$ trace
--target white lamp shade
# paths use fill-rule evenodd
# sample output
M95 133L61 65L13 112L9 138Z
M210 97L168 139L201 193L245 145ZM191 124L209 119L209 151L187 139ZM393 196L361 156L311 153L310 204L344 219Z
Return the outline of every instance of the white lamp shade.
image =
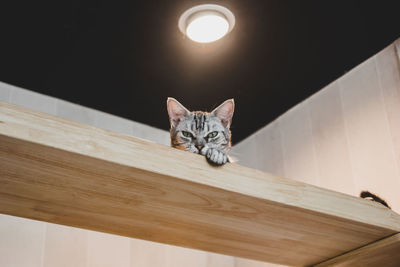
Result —
M221 38L231 31L235 23L235 18L231 11L221 6L207 4L209 5L202 5L196 6L184 12L180 17L178 25L182 33L195 42L206 43L212 42L217 40Z

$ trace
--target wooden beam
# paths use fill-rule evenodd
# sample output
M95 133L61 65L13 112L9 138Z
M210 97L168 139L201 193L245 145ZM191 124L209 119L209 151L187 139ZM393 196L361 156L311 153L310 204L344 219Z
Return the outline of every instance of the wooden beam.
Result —
M379 204L233 164L217 167L209 166L204 157L158 144L81 124L0 102L0 213L7 214L171 244L252 259L290 265L307 265L314 264L391 235L400 232L400 216Z
M396 234L365 246L329 260L315 266L321 267L330 266L344 267L349 266L371 266L398 267L400 264L400 234Z

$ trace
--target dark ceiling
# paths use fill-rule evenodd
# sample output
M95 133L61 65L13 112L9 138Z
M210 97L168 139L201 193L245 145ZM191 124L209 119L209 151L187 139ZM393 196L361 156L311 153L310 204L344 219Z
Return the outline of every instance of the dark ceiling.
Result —
M376 53L400 36L400 1L307 1L261 0L201 1L178 0L150 1L111 1L89 0L38 1L26 0L0 4L0 31L0 80L15 85L97 109L167 130L169 126L165 104L167 96L174 96L190 109L201 109L210 110L225 99L235 98L236 110L232 127L234 144L265 125L287 110ZM229 35L215 43L205 45L197 44L183 37L176 26L181 13L191 6L203 3L216 3L228 7L236 17L236 26Z

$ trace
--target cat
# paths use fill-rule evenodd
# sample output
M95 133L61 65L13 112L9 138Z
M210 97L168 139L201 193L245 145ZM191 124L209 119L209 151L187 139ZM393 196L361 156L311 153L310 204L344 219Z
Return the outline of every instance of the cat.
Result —
M169 97L167 100L167 106L170 122L170 126L171 146L175 148L192 152L205 156L208 162L214 165L222 165L229 161L227 153L231 147L231 134L230 127L234 111L234 99L227 100L211 112L195 111L190 111L186 108L174 98Z
M367 191L363 191L360 193L360 197L362 198L369 199L372 201L378 202L379 203L385 206L390 209L391 209L387 202L382 199L376 195Z

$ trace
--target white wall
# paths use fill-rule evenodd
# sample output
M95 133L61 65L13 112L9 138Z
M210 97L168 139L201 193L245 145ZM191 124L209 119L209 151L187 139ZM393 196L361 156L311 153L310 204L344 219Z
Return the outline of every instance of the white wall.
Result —
M168 145L170 144L169 132L152 127L144 124L129 120L109 114L62 100L44 95L31 91L0 82L0 101L6 102L64 118L97 127L110 130L148 140L158 143Z
M48 223L0 214L0 266L5 267L145 267L149 266L160 267L233 267L234 263L233 257L173 246L92 231Z
M388 201L394 211L400 214L400 68L399 61L400 41L398 41L338 79L296 106L271 123L237 145L232 150L239 159L239 164L318 186L357 196L362 190L370 190ZM268 263L254 262L250 265L236 259L236 267L261 267L274 266Z

